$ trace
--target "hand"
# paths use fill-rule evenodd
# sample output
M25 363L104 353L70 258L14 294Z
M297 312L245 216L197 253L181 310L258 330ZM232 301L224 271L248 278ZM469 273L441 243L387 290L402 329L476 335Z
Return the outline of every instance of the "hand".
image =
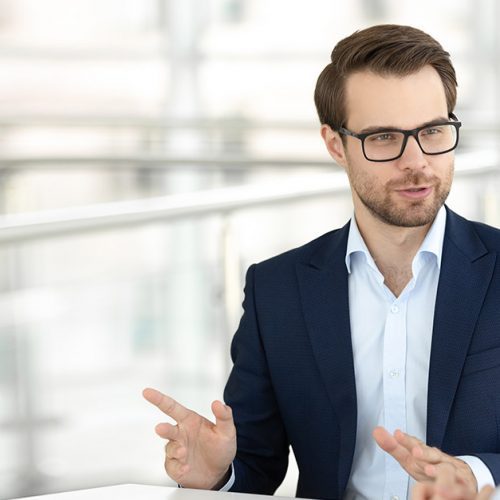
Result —
M458 481L473 494L477 493L477 481L470 467L463 461L452 456L446 454L437 448L429 446L417 439L397 429L392 436L384 427L376 427L372 434L378 445L385 451L395 458L404 469L416 480L420 482L424 481L428 481L434 477L435 471L435 466L444 463L450 464L454 468L456 477Z
M211 489L223 486L222 482L228 473L231 464L236 454L236 432L230 408L219 401L213 401L212 410L216 420L215 424L195 412L184 407L171 398L153 389L148 388L143 391L143 397L177 422L177 426L169 423L161 423L156 426L155 431L161 437L168 440L165 450L165 470L172 479L184 487L200 489Z
M456 469L451 464L443 463L435 466L432 474L435 479L431 482L419 483L413 488L412 500L486 500L490 499L493 492L492 486L484 486L479 494L474 493L462 483L456 473Z

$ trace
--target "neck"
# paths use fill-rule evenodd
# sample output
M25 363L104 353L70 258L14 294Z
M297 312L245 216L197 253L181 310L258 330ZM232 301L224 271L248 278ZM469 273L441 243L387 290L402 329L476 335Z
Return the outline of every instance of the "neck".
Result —
M376 218L371 214L366 214L356 209L355 216L359 230L378 268L384 277L384 282L397 297L412 277L412 262L432 224L432 222L424 226L412 227L399 227L388 224Z
M399 227L390 225L378 220L368 226L356 213L356 221L361 234L371 254L377 262L380 261L399 262L412 261L430 228L431 223L424 226L412 227Z

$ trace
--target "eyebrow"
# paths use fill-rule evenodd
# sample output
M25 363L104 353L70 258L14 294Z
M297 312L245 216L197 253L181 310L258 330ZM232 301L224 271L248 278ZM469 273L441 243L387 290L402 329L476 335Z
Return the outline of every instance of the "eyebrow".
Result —
M390 125L383 126L371 126L363 128L358 134L364 134L375 133L385 131L393 131L406 130L396 126ZM438 123L449 122L450 118L441 116L434 119L430 121L424 123L414 128L420 128L440 124Z

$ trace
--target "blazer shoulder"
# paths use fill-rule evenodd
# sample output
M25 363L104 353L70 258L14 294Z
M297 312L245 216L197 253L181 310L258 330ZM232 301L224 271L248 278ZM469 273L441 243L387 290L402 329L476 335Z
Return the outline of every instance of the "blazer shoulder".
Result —
M292 266L294 267L298 263L303 263L307 264L317 262L321 262L339 250L339 245L347 241L349 222L344 227L336 229L326 233L303 245L289 250L258 263L255 268L262 272L269 272L273 270L283 270ZM345 248L342 248L341 252L345 252Z
M473 260L482 256L488 253L497 253L500 249L500 229L494 227L481 222L472 221L465 218L448 209L448 215L445 236L445 242L452 241L458 249L459 249L466 255Z
M483 242L488 249L493 250L500 250L500 229L498 228L481 222L471 221L471 225L472 224L476 232Z

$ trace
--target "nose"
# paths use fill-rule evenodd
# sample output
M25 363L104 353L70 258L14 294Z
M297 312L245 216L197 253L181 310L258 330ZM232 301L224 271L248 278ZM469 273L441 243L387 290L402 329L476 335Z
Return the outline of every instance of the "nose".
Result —
M398 161L398 167L404 170L409 169L413 170L425 168L428 164L427 155L424 154L419 145L415 136L411 136L409 137L402 155Z

